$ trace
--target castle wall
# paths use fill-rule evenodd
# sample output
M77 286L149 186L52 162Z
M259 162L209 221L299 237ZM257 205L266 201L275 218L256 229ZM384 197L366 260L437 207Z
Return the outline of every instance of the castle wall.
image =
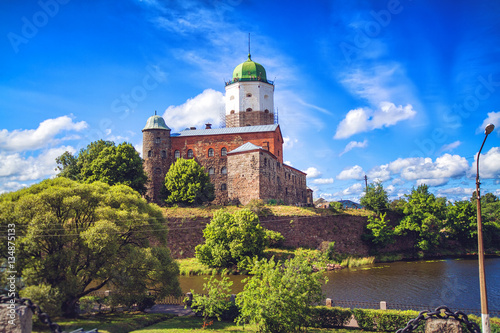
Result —
M318 248L322 242L335 242L335 248L337 252L346 254L366 256L370 255L369 247L362 239L367 221L367 217L350 215L331 215L329 216L276 216L260 217L260 221L265 228L280 232L285 238L283 245L287 247L295 247ZM179 219L169 219L169 230L167 242L174 258L189 258L194 257L195 253L194 249L196 245L204 243L203 230L210 219L206 218L193 220ZM379 251L382 253L414 251L415 239L409 237L397 237L396 242ZM393 223L398 223L400 217L391 216L389 220Z

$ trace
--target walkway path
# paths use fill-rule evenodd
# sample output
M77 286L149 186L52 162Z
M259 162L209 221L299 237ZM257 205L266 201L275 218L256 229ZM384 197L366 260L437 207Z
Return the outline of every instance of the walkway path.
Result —
M185 309L183 305L174 305L160 304L156 304L158 305L154 305L151 309L146 310L147 312L152 313L165 313L174 314L178 316L187 316L194 315L194 312L189 308Z

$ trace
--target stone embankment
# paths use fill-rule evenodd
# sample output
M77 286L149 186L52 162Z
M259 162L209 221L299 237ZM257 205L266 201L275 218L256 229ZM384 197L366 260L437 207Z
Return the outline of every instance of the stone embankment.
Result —
M280 232L285 238L283 246L292 247L318 248L322 242L335 242L335 250L339 253L350 255L370 256L370 245L363 240L362 236L366 231L367 217L342 214L341 215L319 216L269 216L260 218L261 225L268 229ZM203 233L206 224L210 222L210 218L195 218L191 219L169 218L168 245L174 258L180 259L195 257L195 246L204 242ZM414 240L404 237L398 237L395 243L388 246L379 252L388 253L412 251L414 246ZM399 222L399 217L395 215L391 216L385 218L393 223Z

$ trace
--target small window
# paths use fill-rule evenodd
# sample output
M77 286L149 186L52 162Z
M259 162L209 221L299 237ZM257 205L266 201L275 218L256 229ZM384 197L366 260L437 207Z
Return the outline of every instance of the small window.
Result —
M221 168L221 174L227 174L227 166L226 168L225 166Z
M160 168L156 168L154 171L155 174L161 174L161 169Z
M209 148L208 153L208 157L213 157L214 155L214 149L213 148Z
M148 152L148 157L151 157L152 156L152 152L150 149Z
M221 191L226 191L227 190L227 186L224 182L222 185L221 183Z
M267 165L267 158L264 158L264 167L268 166Z
M266 113L269 113L269 110L267 109L266 108L264 112Z
M247 107L246 112L251 112L252 110L252 108L248 108Z
M230 100L234 100L235 97L234 96L230 96Z
M155 142L157 144L161 143L161 138L160 137L156 137Z
M208 169L209 176L210 175L214 175L215 173L215 168L211 167Z
M162 150L161 154L162 158L166 158L167 156L167 154L165 150Z
M266 95L265 94L264 99L268 99L269 97L270 96Z
M247 97L252 97L252 94L251 93L247 93L246 96Z
M175 159L181 158L180 157L180 151L179 150L175 150L174 155Z
M227 154L227 147L226 149L225 147L221 149L221 156L226 156Z
M187 153L187 157L189 158L193 158L193 150L191 149L189 149Z
M235 112L235 110L231 110L230 113L230 114L234 114Z

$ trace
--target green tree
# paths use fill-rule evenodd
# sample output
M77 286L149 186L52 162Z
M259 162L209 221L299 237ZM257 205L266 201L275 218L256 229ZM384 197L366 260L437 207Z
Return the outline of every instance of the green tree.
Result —
M382 182L376 182L368 184L367 190L365 195L361 198L360 203L368 209L379 213L386 210L389 206L388 196L386 191L381 183Z
M477 240L477 215L476 206L470 201L456 201L456 202L448 204L446 214L447 218L446 223L446 231L452 238L457 240L464 246L468 248L475 247Z
M258 325L261 332L301 332L310 321L311 315L310 305L321 301L322 297L321 285L326 279L323 272L314 272L312 267L305 258L297 256L292 259L288 259L282 264L275 262L273 257L269 262L265 259L256 261L251 272L253 276L244 280L245 284L243 292L239 293L236 302L240 309L240 315L237 319L238 323L250 323Z
M329 209L334 212L342 212L344 211L344 207L342 203L341 202L337 202L333 201L329 203Z
M60 295L62 302L60 306L65 316L75 315L75 306L80 298L107 285L112 286L114 293L125 293L141 297L149 291L159 298L169 294L181 294L177 278L179 270L166 245L166 229L165 222L161 209L155 205L149 204L135 191L128 186L120 185L110 186L101 182L84 184L62 177L48 180L19 191L0 196L0 223L4 230L10 224L16 225L17 257L16 268L21 274L23 283L27 286L49 285L54 293ZM2 247L2 256L6 256L6 252Z
M400 223L395 229L395 233L399 235L405 235L409 233L415 234L417 241L416 247L421 250L428 251L438 246L440 242L441 234L440 232L444 226L444 221L446 217L446 198L437 198L431 193L430 193L426 184L422 184L417 189L413 188L411 194L406 196L407 202L403 212L405 216Z
M166 198L166 203L171 204L179 203L189 205L199 205L205 202L211 201L215 199L214 188L207 173L205 172L204 168L193 159L185 159L179 158L170 168L165 177L164 190Z
M202 313L204 318L204 324L207 325L209 318L216 318L220 321L225 311L229 310L231 304L229 299L231 295L230 292L230 288L233 283L226 275L228 270L223 270L221 279L220 277L219 279L214 271L211 276L204 279L208 281L203 284L204 295L196 294L192 289L193 297L191 307L194 311Z
M230 267L245 259L247 257L262 256L264 250L267 243L266 233L260 224L258 216L249 210L244 209L231 214L223 210L216 211L211 221L206 227L203 232L205 243L197 245L195 249L197 259L210 267Z
M389 220L385 220L386 213L381 213L379 217L368 216L368 222L367 227L371 232L371 239L373 243L380 247L383 247L389 244L391 244L395 242L394 236L394 228L389 225Z
M143 195L146 189L147 176L143 168L143 162L138 153L132 145L124 142L117 146L111 141L98 140L88 145L87 148L80 150L79 154L75 156L68 152L64 153L56 159L60 172L57 176L88 183L99 181L112 185L122 184L129 186Z

